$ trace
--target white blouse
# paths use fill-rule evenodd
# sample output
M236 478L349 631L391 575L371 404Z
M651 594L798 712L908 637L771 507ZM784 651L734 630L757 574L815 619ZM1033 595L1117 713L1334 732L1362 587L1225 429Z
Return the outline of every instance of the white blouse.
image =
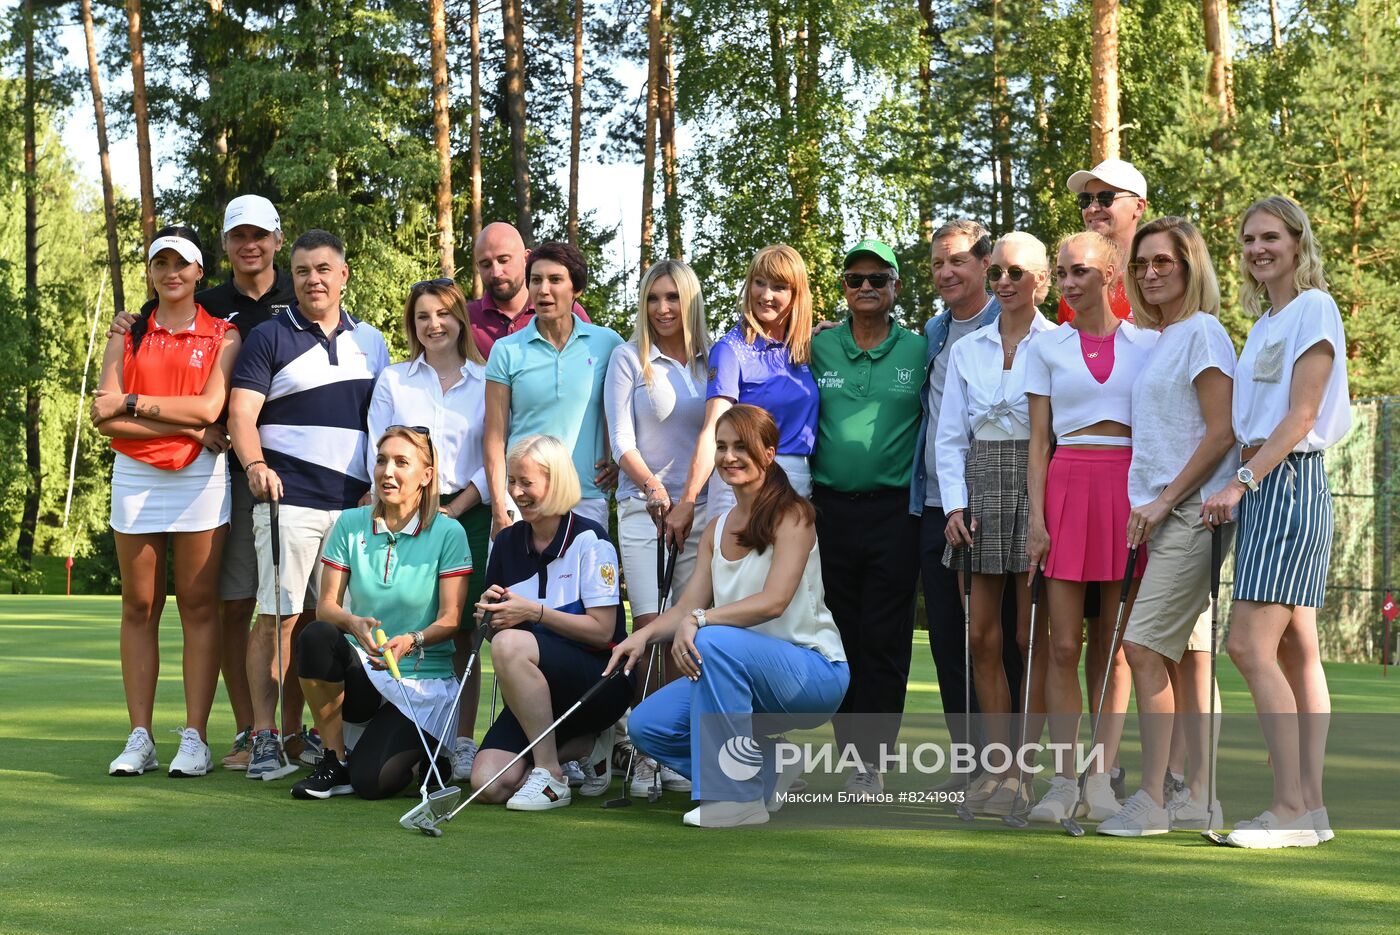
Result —
M377 455L377 441L391 424L428 427L437 452L440 489L444 494L455 494L470 484L475 485L484 504L491 501L485 473L483 451L485 367L469 360L461 367L461 377L444 394L436 373L421 354L413 360L389 366L380 373L372 394L367 416L369 442L367 462L372 479Z
M944 510L949 512L967 507L968 495L965 480L966 459L973 439L988 434L1008 439L1029 437L1029 407L1026 395L1027 347L1037 333L1055 330L1056 326L1037 310L1026 335L1020 341L1010 370L1002 369L1005 355L998 320L981 328L952 347L938 418L936 442L938 480Z
M1158 338L1158 332L1138 328L1129 322L1122 322L1113 335L1114 361L1109 378L1101 385L1092 374L1083 356L1078 330L1068 323L1037 335L1028 348L1026 392L1051 398L1053 430L1061 445L1094 444L1129 446L1129 438L1087 435L1068 437L1073 433L1104 420L1132 426L1132 388Z

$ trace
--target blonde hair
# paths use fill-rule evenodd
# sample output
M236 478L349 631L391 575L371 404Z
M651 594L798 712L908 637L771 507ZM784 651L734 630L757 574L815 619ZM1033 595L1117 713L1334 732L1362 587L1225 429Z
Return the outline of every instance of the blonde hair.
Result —
M765 246L754 255L739 298L739 311L745 325L745 342L752 343L763 331L751 307L750 298L754 278L761 278L768 282L788 284L793 292L791 310L787 324L785 343L788 347L789 361L794 364L809 363L813 305L806 264L795 249L785 244Z
M1163 216L1140 227L1132 240L1131 255L1136 260L1140 244L1149 236L1165 234L1170 238L1179 263L1185 267L1186 282L1181 321L1200 311L1217 317L1220 311L1220 293L1217 276L1203 236L1191 222L1179 216ZM1164 325L1161 309L1146 300L1136 277L1129 272L1124 278L1126 292L1137 326L1158 330Z
M1321 257L1306 213L1297 202L1285 196L1275 195L1255 202L1244 213L1240 222L1240 235L1242 240L1244 226L1255 213L1263 211L1279 219L1297 240L1297 263L1292 283L1299 293L1311 289L1329 292ZM1247 264L1241 263L1244 272L1240 295L1241 303L1248 314L1257 317L1261 315L1263 302L1267 299L1267 289L1253 277Z
M647 269L641 281L638 317L632 340L636 344L645 383L651 387L652 377L650 355L654 340L647 308L647 297L655 282L662 277L669 277L675 282L681 308L682 339L690 360L685 361L691 368L703 374L711 342L706 321L701 285L692 268L682 261L669 259L657 262Z
M564 516L581 500L581 487L579 477L572 460L572 454L560 439L553 436L536 434L521 439L511 446L507 454L507 465L527 459L538 465L548 479L548 488L545 496L537 500L538 509L547 516Z
M432 473L429 483L422 488L417 509L421 531L427 531L439 514L440 498L436 451L429 435L405 426L396 425L388 428L375 444L377 452L389 438L400 438L410 443L424 464ZM385 512L384 500L376 498L372 511L372 518L383 520Z
M1044 279L1038 284L1034 294L1034 302L1038 305L1046 300L1050 287L1049 264L1047 249L1044 243L1032 234L1022 231L1011 231L1000 237L996 242L992 250L993 256L997 248L1004 246L1011 247L1016 246L1030 251L1034 259L1033 265L1025 268L1047 274Z
M460 329L457 341L457 351L466 360L485 365L485 361L474 338L466 310L466 297L456 282L437 280L417 283L410 290L405 307L403 323L412 360L424 352L424 348L416 333L415 320L416 304L423 295L431 295L443 303L445 308L459 323Z

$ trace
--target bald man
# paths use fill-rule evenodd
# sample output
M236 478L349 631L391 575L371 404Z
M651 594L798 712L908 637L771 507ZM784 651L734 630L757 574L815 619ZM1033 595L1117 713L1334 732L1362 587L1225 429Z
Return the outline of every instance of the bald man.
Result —
M526 262L529 252L516 228L506 222L493 222L484 228L474 244L474 261L483 285L483 297L468 303L468 315L474 338L483 356L489 358L494 342L523 328L534 318L534 310L529 301L525 281ZM583 307L576 302L572 310L583 322L591 321Z

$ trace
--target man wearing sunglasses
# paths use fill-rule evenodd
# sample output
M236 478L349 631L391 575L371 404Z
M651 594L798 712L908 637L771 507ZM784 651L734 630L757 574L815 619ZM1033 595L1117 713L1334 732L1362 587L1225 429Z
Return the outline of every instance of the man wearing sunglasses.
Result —
M530 253L516 228L506 222L494 222L485 226L474 244L473 261L482 282L483 296L468 302L467 312L474 338L484 358L489 359L494 342L526 327L535 315L526 290L526 263ZM592 321L581 305L575 301L572 311L581 321Z
M816 443L811 461L816 522L826 600L843 638L850 670L850 684L834 722L837 744L854 743L864 767L848 778L845 791L861 796L882 792L881 747L892 748L897 738L910 666L916 588L919 570L918 525L907 509L907 494L922 414L920 401L927 339L898 325L892 311L901 286L897 259L887 243L864 239L845 254L842 287L849 314L838 326L824 330L812 339L812 367L820 398ZM854 724L851 715L867 715L866 723Z
M1092 169L1076 171L1068 180L1068 188L1076 196L1086 230L1096 231L1117 243L1122 258L1118 269L1123 269L1130 254L1132 240L1147 206L1147 188L1144 176L1131 163L1118 159L1106 159ZM1129 321L1134 320L1121 273L1110 286L1110 307L1118 318ZM1075 313L1061 297L1058 307L1058 321L1063 322L1072 321Z

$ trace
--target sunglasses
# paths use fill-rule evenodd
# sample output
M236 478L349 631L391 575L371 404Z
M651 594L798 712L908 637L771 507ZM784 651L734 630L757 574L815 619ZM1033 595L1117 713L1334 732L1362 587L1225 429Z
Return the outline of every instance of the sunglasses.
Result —
M387 427L386 431L402 430L422 435L429 440L428 448L430 453L430 464L435 465L435 449L431 442L431 435L429 427L420 425L393 424Z
M997 283L1005 273L1013 283L1018 282L1026 275L1034 272L1019 266L1012 265L1004 268L997 265L992 265L987 268L987 279L989 283Z
M865 282L875 289L881 289L887 286L895 277L888 273L874 273L866 274L849 272L842 275L842 279L846 287L853 290L860 289Z
M1169 255L1156 255L1149 259L1138 258L1131 261L1126 266L1135 279L1144 279L1149 269L1156 273L1160 278L1170 275L1179 262Z
M1113 192L1105 190L1095 193L1081 192L1078 196L1078 205L1081 210L1087 209L1096 201L1100 207L1109 208L1116 199L1127 197L1137 198L1138 196L1130 192Z
M452 286L456 284L454 279L445 277L428 280L419 281L410 288L414 291L426 286L439 287L445 287Z

